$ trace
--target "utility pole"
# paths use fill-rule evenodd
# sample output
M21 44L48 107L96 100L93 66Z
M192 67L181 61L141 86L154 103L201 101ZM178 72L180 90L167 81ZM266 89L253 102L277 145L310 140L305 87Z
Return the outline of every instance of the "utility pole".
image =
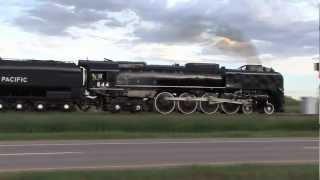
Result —
M318 28L317 26L318 30L318 42L316 43L318 47L318 57L316 57L317 61L318 62L314 63L314 70L318 72L318 79L320 79L320 2L318 5ZM318 98L317 96L318 102L318 108L319 120L318 122L320 126L320 83L318 86L318 92L317 90ZM319 154L320 156L320 151ZM320 130L319 131L320 133Z
M318 44L317 42L318 48L318 63L315 64L318 64L314 67L318 67L316 69L318 72L318 77L320 80L320 3L318 3ZM319 83L318 92L318 111L319 115L318 119L318 123L320 126L320 85ZM320 156L320 152L319 150L319 154ZM319 131L318 134L320 131L320 129Z
M318 63L317 67L318 67L317 69L319 73L318 75L320 80L320 2L318 5L318 44L317 42L318 46L318 61L317 65ZM320 126L320 85L319 83L318 94L318 108L319 116L318 123ZM319 154L320 156L320 151Z

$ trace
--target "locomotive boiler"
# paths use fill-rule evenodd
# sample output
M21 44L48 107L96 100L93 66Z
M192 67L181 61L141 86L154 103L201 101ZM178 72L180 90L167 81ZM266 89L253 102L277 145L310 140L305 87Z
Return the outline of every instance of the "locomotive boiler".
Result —
M216 113L219 109L226 114L233 114L239 112L249 114L255 111L263 112L270 114L283 111L284 98L283 89L283 79L280 73L274 71L273 69L264 67L260 65L246 65L238 69L227 69L216 64L200 63L188 63L184 66L174 65L170 66L166 65L148 65L143 62L125 62L103 61L89 61L83 60L78 63L85 71L86 82L85 87L87 96L100 106L100 108L114 112L122 110L140 111L143 110L154 110L162 114L168 114L176 110L184 114L189 114L199 111L203 113L210 114Z
M212 63L188 63L184 66L176 65L148 65L144 62L106 61L99 61L79 60L78 64L53 61L17 60L0 60L0 110L10 109L21 110L33 110L41 111L49 109L61 109L67 111L72 110L77 107L82 110L93 108L104 111L118 112L123 111L139 112L144 111L156 111L162 114L168 114L175 111L185 114L200 112L207 114L213 114L219 111L228 114L242 113L249 114L255 111L270 114L283 111L284 100L283 79L280 73L276 72L271 68L264 67L260 65L245 65L238 69L228 69Z

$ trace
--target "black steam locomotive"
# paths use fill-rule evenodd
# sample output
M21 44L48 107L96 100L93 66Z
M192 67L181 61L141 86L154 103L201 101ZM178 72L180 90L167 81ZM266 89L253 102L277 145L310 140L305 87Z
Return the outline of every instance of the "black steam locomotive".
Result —
M109 60L99 61L80 60L78 64L53 61L25 60L2 60L0 62L0 109L30 110L44 111L51 109L60 109L66 111L70 111L76 108L83 110L94 108L105 111L118 112L122 110L135 112L144 111L156 111L162 114L168 114L176 110L184 114L190 114L198 111L208 114L213 114L219 110L227 114L233 114L239 112L248 114L254 111L263 112L270 114L283 111L284 99L283 79L280 73L260 65L245 65L238 69L227 69L216 64L198 63L189 63L184 66L176 65L169 66L165 65L148 65L143 62L117 62Z

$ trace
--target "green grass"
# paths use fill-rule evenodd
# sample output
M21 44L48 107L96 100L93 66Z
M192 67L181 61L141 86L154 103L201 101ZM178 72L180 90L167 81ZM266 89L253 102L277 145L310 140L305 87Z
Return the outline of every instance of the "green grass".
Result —
M99 139L122 138L158 138L181 137L253 137L296 136L307 136L316 137L318 134L318 121L316 116L307 116L277 115L269 116L257 114L249 115L241 115L231 116L219 114L211 116L200 114L196 114L188 116L183 116L179 114L164 116L152 113L138 114L117 114L117 115L106 113L17 113L9 112L0 114L0 140L29 139Z
M135 180L193 180L257 180L317 180L319 176L317 165L230 165L228 166L195 166L187 167L165 168L155 168L132 170L102 170L80 171L62 171L40 172L30 172L0 173L0 179L3 180L103 180L122 180L126 179Z
M44 113L25 113L5 112L0 114L0 140L26 140L49 139L99 139L132 138L174 138L191 137L195 138L200 137L317 137L319 128L317 116L305 116L297 114L299 110L299 101L286 96L286 109L288 113L269 116L263 114L241 115L235 115L231 116L220 114L216 114L211 116L202 114L185 115L175 114L164 116L154 113L133 114L127 113L116 114L104 113L79 113L81 112L67 113L52 112Z
M257 132L249 131L223 131L208 133L138 133L132 132L134 133L112 131L110 132L73 132L51 133L0 133L0 140L38 140L42 139L49 140L70 140L79 139L83 140L96 139L131 139L154 138L235 138L242 137L252 138L283 137L317 137L317 133L313 131L277 131L261 131Z

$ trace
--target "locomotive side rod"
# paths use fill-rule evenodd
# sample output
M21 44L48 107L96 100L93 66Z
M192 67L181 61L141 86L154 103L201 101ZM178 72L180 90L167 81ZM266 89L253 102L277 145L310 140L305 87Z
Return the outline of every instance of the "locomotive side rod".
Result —
M210 98L196 97L198 98L186 97L171 97L165 98L165 100L172 101L195 101L204 102L209 101L209 104L216 104L225 103L240 104L238 105L247 104L251 104L246 100L234 100L222 98L218 98L213 96L208 97Z

